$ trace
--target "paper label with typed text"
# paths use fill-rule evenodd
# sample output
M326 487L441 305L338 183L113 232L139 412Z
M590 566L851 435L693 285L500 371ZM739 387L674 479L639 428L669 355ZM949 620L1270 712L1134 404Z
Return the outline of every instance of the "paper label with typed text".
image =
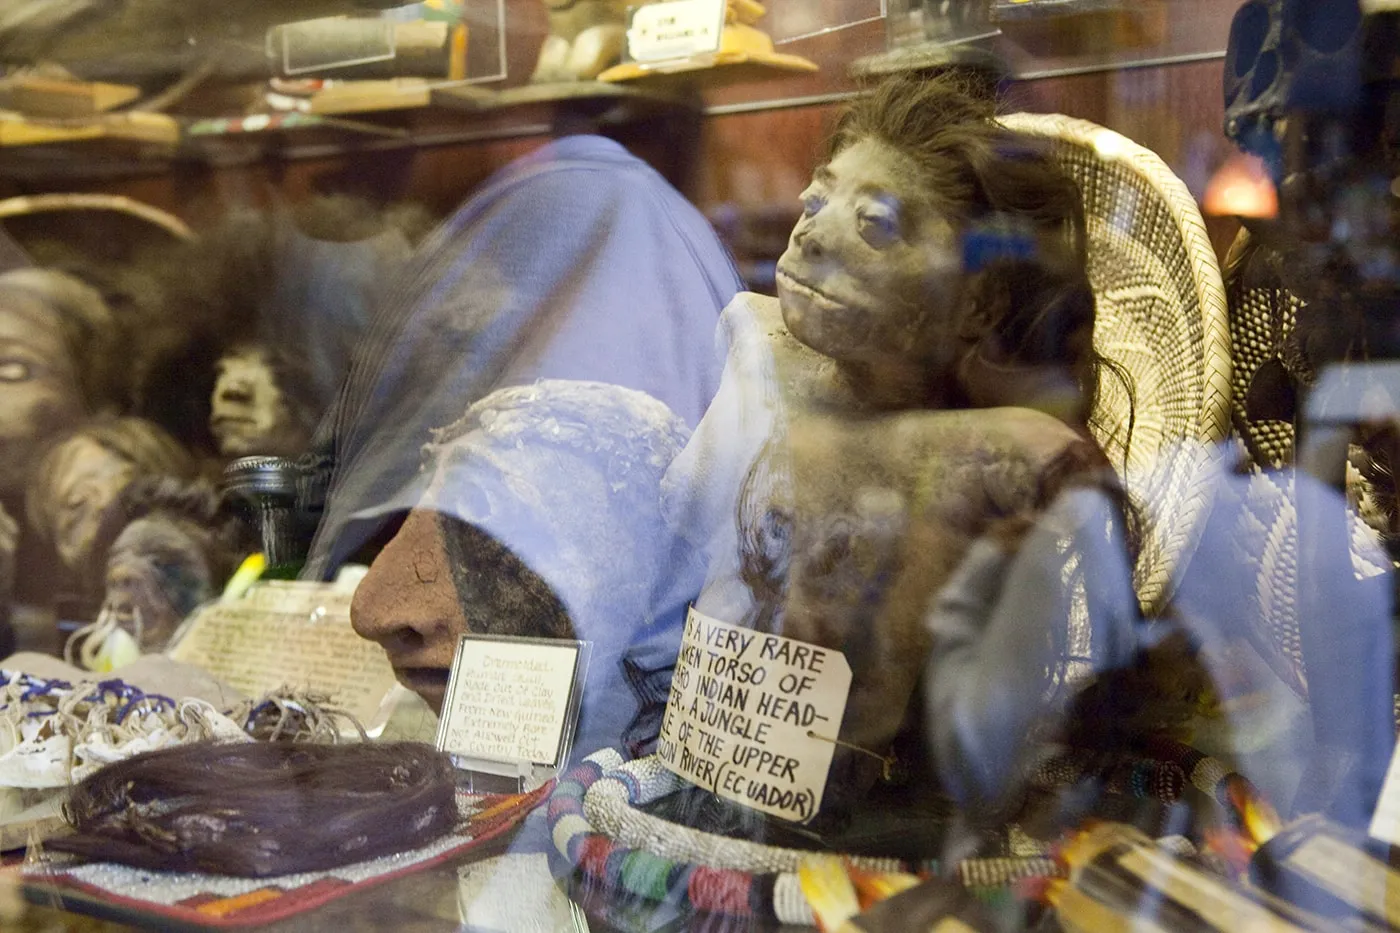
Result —
M328 696L331 705L348 711L373 734L383 727L384 701L396 684L394 672L380 645L362 638L352 629L348 611L354 594L330 584L272 581L258 584L242 599L212 604L200 610L179 642L166 653L175 660L201 667L252 698L285 688Z
M793 822L807 822L818 814L853 676L842 653L780 636L767 635L716 620L690 609L658 742L657 757L669 770L723 798Z

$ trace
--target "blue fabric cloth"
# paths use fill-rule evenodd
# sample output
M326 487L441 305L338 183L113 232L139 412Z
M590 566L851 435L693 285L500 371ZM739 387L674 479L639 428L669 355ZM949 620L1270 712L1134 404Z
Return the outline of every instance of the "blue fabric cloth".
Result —
M741 286L732 260L703 217L658 174L613 141L588 135L558 139L501 171L424 243L379 310L335 406L321 427L315 449L333 465L325 510L307 566L307 575L325 577L362 544L368 528L346 529L352 515L401 497L418 472L420 449L436 429L455 420L475 401L497 388L551 378L603 381L648 392L694 426L718 386L719 366L710 349L718 314Z

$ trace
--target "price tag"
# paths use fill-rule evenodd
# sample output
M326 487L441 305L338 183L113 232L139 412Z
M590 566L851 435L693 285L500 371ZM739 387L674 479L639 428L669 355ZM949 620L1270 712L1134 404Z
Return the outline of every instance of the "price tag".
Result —
M714 53L719 50L725 21L726 0L666 0L632 9L627 37L629 59L638 62L654 62L690 58Z
M724 798L793 822L807 822L818 814L853 676L844 656L839 652L780 636L766 635L711 619L691 608L659 738L658 758L670 771Z
M436 746L461 760L465 767L497 774L528 775L536 765L557 770L566 760L579 716L582 686L587 666L588 644L564 640L463 635L455 656L439 726Z

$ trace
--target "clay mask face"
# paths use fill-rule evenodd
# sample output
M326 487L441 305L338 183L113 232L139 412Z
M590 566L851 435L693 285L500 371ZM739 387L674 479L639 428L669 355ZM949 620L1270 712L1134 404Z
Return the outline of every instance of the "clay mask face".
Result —
M295 424L290 409L264 352L257 348L246 348L225 356L220 362L218 375L211 401L210 428L216 439L221 453L227 456L268 455L286 455L298 452L301 433Z
M64 443L58 454L53 474L45 479L45 494L48 498L44 512L52 520L51 533L60 558L68 567L79 568L93 556L91 552L122 491L133 480L134 470L130 463L88 438L77 437Z
M36 301L7 296L0 305L0 494L23 492L46 440L80 420L85 407L59 324L53 314Z
M785 323L796 338L820 353L842 361L874 363L892 359L929 358L929 337L949 327L957 296L961 263L953 228L920 187L913 161L883 142L867 138L843 150L828 164L818 169L811 185L803 194L803 214L778 265L778 291Z

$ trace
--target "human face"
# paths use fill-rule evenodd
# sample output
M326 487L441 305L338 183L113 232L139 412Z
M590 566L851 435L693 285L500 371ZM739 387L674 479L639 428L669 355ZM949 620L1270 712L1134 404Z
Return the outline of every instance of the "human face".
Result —
M378 642L383 647L400 683L420 696L435 709L441 710L457 640L470 629L453 580L444 527L439 515L428 509L413 509L396 535L376 557L357 589L351 607L352 626L361 637Z
M247 348L227 355L219 362L218 373L211 400L210 428L222 453L227 456L270 455L289 455L297 452L297 430L285 397L277 382L265 352L256 348Z
M882 141L866 139L849 146L816 172L812 183L802 196L804 212L776 269L778 292L785 324L797 339L823 355L846 362L927 362L933 352L930 338L947 331L956 303L961 265L953 227L921 188L913 161Z
M164 650L189 607L203 602L213 595L213 582L199 542L189 528L162 516L148 516L127 524L112 546L106 569L104 606L114 614L118 622L133 633L140 632L139 643L142 650L148 652Z
M437 469L419 504L375 560L357 590L351 609L352 625L361 636L382 644L401 683L435 706L441 704L458 640L466 633L590 639L597 657L627 637L629 621L642 618L651 580L649 545L611 501L608 478L596 464L546 445L505 446L477 443L466 437L439 454Z
M134 469L130 463L90 439L79 436L63 443L58 452L52 474L45 478L45 492L50 498L45 514L51 515L53 540L61 560L69 568L81 568L93 556L92 551L122 491L134 479Z
M23 492L46 442L59 432L77 423L82 418L85 408L74 365L68 354L57 317L38 301L8 295L0 309L0 495Z

